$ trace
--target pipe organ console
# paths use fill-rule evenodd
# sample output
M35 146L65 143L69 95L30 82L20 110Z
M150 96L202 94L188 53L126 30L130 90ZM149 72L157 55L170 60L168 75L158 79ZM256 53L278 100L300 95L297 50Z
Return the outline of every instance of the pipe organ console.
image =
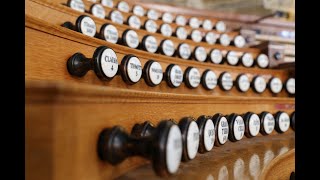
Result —
M202 13L194 9L174 7L160 8L161 4L150 4L137 1L113 0L27 0L25 14L26 56L26 179L33 180L42 179L61 180L90 179L94 180L111 179L159 179L168 178L225 179L288 179L294 170L295 92L295 75L287 69L271 68L269 55L257 46L253 47L246 43L246 39L237 30L230 30L223 18L216 17L214 13ZM277 171L275 177L269 170Z

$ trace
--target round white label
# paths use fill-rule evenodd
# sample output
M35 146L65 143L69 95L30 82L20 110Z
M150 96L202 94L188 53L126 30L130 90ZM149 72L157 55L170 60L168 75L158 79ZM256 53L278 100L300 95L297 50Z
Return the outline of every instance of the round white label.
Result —
M110 17L111 21L119 24L123 24L123 17L121 12L116 10L113 10L110 15Z
M128 13L130 10L128 3L124 1L120 1L117 6L117 7L120 11Z
M170 37L172 34L172 29L170 25L165 23L160 26L160 31L163 36L165 36Z
M173 125L170 129L168 134L166 148L166 161L167 169L171 174L175 173L178 169L181 161L182 153L182 137L181 132L178 126L177 125Z
M212 30L213 26L213 24L211 20L207 19L206 18L203 22L202 27L206 30Z
M105 26L104 29L104 37L106 41L113 43L117 43L118 39L118 32L115 26L114 26L110 24L109 24Z
M290 118L288 114L284 112L282 112L279 117L278 123L279 127L282 132L285 132L289 129L290 125Z
M204 79L204 83L205 83L207 88L211 90L215 88L217 84L217 77L215 73L213 71L209 70L205 75Z
M208 119L205 125L204 130L204 146L206 150L206 151L210 151L213 148L215 139L215 129L213 121L210 119Z
M275 124L275 120L272 114L268 113L264 118L263 122L263 126L264 130L267 134L269 134L274 130Z
M279 78L275 77L271 79L270 84L270 88L273 93L278 93L282 90L282 86L283 86L282 82Z
M249 119L249 132L251 136L257 136L260 130L260 119L258 115L256 114L252 114Z
M137 48L139 44L139 40L138 35L134 30L130 30L126 32L125 36L125 40L127 45L132 48Z
M241 116L237 116L234 122L233 126L233 130L234 136L236 140L241 140L243 137L245 129L245 127L243 119Z
M254 61L253 57L251 53L246 53L242 56L241 61L242 59L242 64L246 67L251 67L253 65Z
M181 26L185 26L187 22L186 18L185 17L181 15L177 15L175 19L176 24Z
M197 30L193 30L191 33L191 39L195 42L201 42L202 38L202 36L201 31L200 31L196 29Z
M215 25L216 30L219 32L225 32L226 30L226 24L222 21L218 21Z
M286 87L287 91L291 94L295 94L295 78L289 78L286 83Z
M230 65L234 65L234 66L238 64L239 60L239 58L237 54L237 52L233 51L229 51L227 55L227 61Z
M69 4L69 7L73 9L81 12L85 12L85 6L82 0L71 0Z
M254 87L255 89L258 93L262 93L266 88L266 82L264 78L260 76L256 77L253 83L254 83Z
M207 57L207 53L204 47L200 46L196 48L195 49L195 56L196 60L201 61L199 62L203 62L205 61Z
M212 62L216 64L220 64L221 63L223 58L222 53L219 49L215 49L211 51L210 56Z
M163 53L167 56L171 56L173 55L175 51L174 44L171 40L167 39L163 41L162 45L162 49Z
M257 63L259 67L264 68L268 67L269 63L269 61L268 56L264 54L260 54L257 59Z
M138 16L144 16L145 12L145 11L143 7L139 5L135 5L133 8L133 13Z
M131 15L128 20L128 22L129 26L136 29L140 29L141 25L141 23L140 18L134 15Z
M180 57L184 59L189 59L189 58L191 54L191 50L189 45L185 43L182 43L179 47L179 49L178 49Z
M199 129L197 123L194 121L192 121L189 126L188 128L187 135L187 151L189 159L194 159L198 151L199 143Z
M139 81L142 75L142 68L141 63L139 59L137 57L133 56L134 57L131 57L128 61L126 69L127 69L127 73L128 77L131 81L135 83Z
M233 86L233 81L232 77L230 73L223 73L222 76L221 81L222 81L221 85L222 84L224 90L230 90Z
M104 75L110 78L115 76L118 70L118 63L116 53L111 49L105 49L102 54L100 59L102 71L103 71Z
M157 23L155 21L151 20L147 20L145 23L145 28L148 32L155 33L157 31L158 27Z
M229 128L227 120L225 117L221 117L221 118L218 124L217 134L218 138L220 144L224 144L226 143L228 138Z
M179 27L177 27L176 31L176 35L179 39L184 40L187 38L187 32L185 28L181 26Z
M164 12L162 15L162 20L166 23L172 23L173 21L173 15L172 14L168 12Z
M243 48L245 46L246 42L244 37L240 35L238 35L234 38L234 42L235 46L239 48Z
M230 37L226 34L221 34L219 40L220 40L220 44L224 46L228 46L230 43Z
M94 4L91 9L91 12L93 16L104 19L106 15L105 16L105 11L103 6L100 4Z
M250 86L250 82L248 76L244 74L242 74L238 77L240 78L237 78L238 82L237 81L240 90L243 92L245 92L249 90Z
M144 45L147 51L153 53L155 53L156 52L158 48L158 44L156 38L154 36L148 35L145 40L144 43L145 43Z
M82 19L80 23L81 32L86 35L92 37L94 37L96 33L96 25L94 21L89 17L88 16L83 18Z
M161 63L155 62L153 62L150 66L149 70L149 74L150 78L149 76L151 82L156 85L160 84L163 78L163 73L162 68L160 64Z
M199 28L200 24L199 20L197 20L199 19L195 17L191 17L189 20L189 24L191 27L192 28Z
M173 86L175 87L179 87L181 84L183 80L183 72L181 68L179 67L181 66L175 65L171 68L170 75L170 79L169 79Z
M113 7L113 0L101 0L101 4L104 6L111 8Z
M199 70L196 68L191 68L189 71L187 79L190 85L194 88L198 87L200 83L201 76Z
M159 14L156 10L152 9L149 9L147 12L147 17L150 19L154 20L158 20L159 16Z
M205 39L208 44L215 44L215 43L217 39L217 35L213 32L209 32L205 35Z

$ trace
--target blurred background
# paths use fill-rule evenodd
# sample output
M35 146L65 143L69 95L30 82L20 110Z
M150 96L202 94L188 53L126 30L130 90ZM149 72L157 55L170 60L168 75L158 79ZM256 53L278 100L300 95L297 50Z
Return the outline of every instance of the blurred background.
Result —
M289 21L295 21L295 0L141 0L145 2L164 3L179 6L194 8L211 10L221 12L227 12L240 13L256 15L262 16L267 15L271 13L276 13L278 17L284 18Z

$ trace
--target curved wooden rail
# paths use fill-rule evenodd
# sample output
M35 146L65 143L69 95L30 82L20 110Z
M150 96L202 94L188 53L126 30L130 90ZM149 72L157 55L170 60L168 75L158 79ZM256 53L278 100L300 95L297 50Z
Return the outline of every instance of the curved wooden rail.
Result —
M291 173L295 171L295 149L293 149L277 157L270 162L270 164L263 169L259 179L264 180L286 180L290 179L290 177Z

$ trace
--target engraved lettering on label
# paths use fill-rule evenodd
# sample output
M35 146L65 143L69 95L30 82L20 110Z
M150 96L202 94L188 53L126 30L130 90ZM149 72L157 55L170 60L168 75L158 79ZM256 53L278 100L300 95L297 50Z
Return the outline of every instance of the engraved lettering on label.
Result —
M189 71L189 75L188 77L190 85L195 88L196 87L200 84L200 78L201 80L200 73L198 70L199 69L193 68Z
M113 43L117 43L118 39L118 32L116 28L112 25L108 24L110 25L105 26L104 31L104 36L106 41Z
M148 20L146 23L145 27L148 32L156 33L155 32L157 31L157 27L158 28L156 23L152 20Z
M84 4L82 0L72 0L70 3L70 8L72 8L73 9L81 12L85 12L85 8Z
M139 29L141 25L140 19L136 16L130 16L129 21L129 25L134 28Z
M120 12L116 10L114 10L113 12L112 10L111 16L111 20L116 23L121 24L123 24L123 17L121 13L122 12Z
M284 113L281 113L279 117L279 122L278 120L279 124L279 127L282 132L284 132L288 130L290 125L290 118L288 114L283 112Z
M250 116L249 123L249 132L252 136L256 136L259 132L260 128L260 119L258 115L257 114L253 114Z
M94 21L89 17L84 17L81 22L81 32L86 35L92 37L95 35L96 31L96 26Z
M220 144L224 144L227 140L228 138L229 128L228 123L225 117L222 117L220 120L219 124L218 125L218 139L220 143Z
M161 65L157 62L153 62L150 67L149 73L150 77L149 77L152 83L156 85L160 84L162 80L163 76L163 73Z
M183 73L181 69L178 65L174 65L171 70L170 75L171 78L170 79L171 83L176 87L180 86L183 80Z
M215 48L212 52L211 50L210 58L211 56L211 61L216 64L217 64L221 63L222 59L222 54L220 50L216 49Z
M144 16L144 12L145 14L143 7L139 6L140 5L135 5L133 9L133 13L136 15L140 16Z
M157 11L153 9L151 9L147 12L147 16L149 19L156 20L159 18L159 15Z
M211 70L207 72L206 75L205 80L206 86L210 89L214 89L216 87L217 83L217 78L216 74L212 71Z
M262 93L266 88L266 81L260 76L259 76L255 79L254 83L254 87L257 92Z
M267 134L270 134L274 129L275 124L275 120L272 114L268 113L265 117L263 125L264 129Z
M190 57L191 53L190 46L187 44L183 44L181 45L180 45L179 49L179 53L182 58L184 59L188 59Z
M102 54L101 57L101 67L103 72L105 76L110 77L114 77L116 74L118 70L118 63L116 53L111 49L105 49Z
M233 81L231 75L232 74L226 73L224 75L223 73L222 80L222 86L223 86L225 90L229 90L231 89L233 85Z
M240 81L238 81L239 87L243 93L244 92L245 92L249 90L250 86L250 84L248 76L243 74L243 76L242 74L238 80Z
M161 31L162 35L167 36L171 36L172 34L172 30L170 25L168 24L163 24L161 27Z
M236 140L241 140L243 137L245 128L243 118L241 116L237 116L234 123L234 136Z
M212 120L210 119L208 119L205 125L204 132L205 133L204 136L204 144L207 151L209 151L213 148L215 139L215 128Z

